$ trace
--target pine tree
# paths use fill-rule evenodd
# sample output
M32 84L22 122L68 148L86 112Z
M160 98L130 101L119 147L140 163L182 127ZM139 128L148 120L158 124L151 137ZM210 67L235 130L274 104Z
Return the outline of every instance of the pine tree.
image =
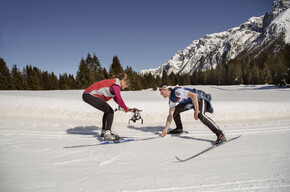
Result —
M289 71L289 66L288 68L287 63L289 63L289 61L287 61L285 55L283 55L283 51L279 51L274 58L275 64L275 77L273 77L273 79L275 82L275 84L281 85L281 83L284 84L285 79L287 72L288 69Z
M166 82L172 85L176 85L180 83L178 82L177 81L177 74L174 74L173 72L169 74L168 78L168 82Z
M12 73L12 78L14 86L15 89L18 90L25 90L27 89L27 85L25 79L23 75L17 67L16 63L14 66L13 64L11 75Z
M239 83L243 82L242 77L242 73L241 62L239 60L235 59L232 60L228 62L227 79L228 84L230 85L241 84Z
M59 75L59 88L62 90L76 89L75 80L73 75L69 74L68 76L67 73L63 73L65 74Z
M65 74L60 74L59 77L59 88L62 90L66 90L70 89L69 80L67 73L63 73Z
M112 78L117 75L125 72L124 71L124 70L120 62L118 57L116 56L114 56L113 59L112 63L110 67L109 74L110 78Z
M155 78L155 82L157 86L161 85L162 81L161 83L161 80L160 76L156 76Z
M102 79L108 79L109 77L109 75L106 69L107 68L103 68L99 70L101 70L101 73L99 74L103 74L104 78Z
M204 85L208 85L208 75L207 71L203 71L202 73L201 71L201 77L202 83L200 84Z
M252 80L252 76L250 74L250 61L247 57L242 63L242 75L243 83L246 84L250 84Z
M89 86L94 83L94 78L93 74L91 70L88 66L88 65L82 57L80 63L76 78L77 88L80 89L84 89L88 87Z
M193 85L197 85L198 79L198 71L196 71L198 70L194 71L191 77L191 84Z
M212 67L209 72L208 79L209 84L211 85L215 85L217 81L217 79L215 71Z
M50 90L58 90L59 88L59 86L57 77L54 73L53 71L50 75L49 73L50 85L51 85Z
M179 85L189 85L190 83L190 78L189 74L185 73L181 75L181 82L180 80Z
M170 84L169 79L167 72L163 69L162 76L162 77L161 79L162 83L168 82L166 83Z
M140 77L139 76L136 72L135 73L131 67L127 67L125 71L125 72L128 76L130 80L130 84L129 85L128 90L140 90L142 86Z
M153 88L153 90L157 90L157 86L154 78L152 74L150 72L147 76L146 82L147 80L149 87L147 88Z
M141 83L142 89L146 89L150 88L149 82L148 79L149 74L146 74L142 76L141 79Z
M260 82L260 77L259 68L257 64L255 62L253 66L251 73L252 71L252 84L259 84Z
M87 59L86 57L85 62L92 71L94 70L94 67L92 58L90 54L88 52Z
M264 67L262 71L262 77L263 83L268 83L268 84L272 83L272 77L271 72L270 70L267 62L265 62L264 65Z
M290 45L288 45L290 44L286 45L284 49L281 51L285 62L286 70L284 78L285 80L285 84L289 86L290 82Z
M43 80L42 75L42 71L38 68L34 66L32 68L33 70L36 74L39 81L39 83L40 87L36 90L43 90L44 82L43 84L42 78Z
M104 79L104 75L101 73L103 72L101 66L100 62L98 58L95 54L95 52L92 58L89 52L85 61L89 68L92 72L94 77L94 81L99 81Z
M42 75L43 89L44 90L50 90L51 88L51 84L49 75L48 71L44 71Z
M13 89L13 83L11 75L5 61L3 60L5 59L0 58L0 90L6 90Z
M226 83L226 71L227 73L226 65L225 61L223 61L217 66L216 71L217 81L217 85L225 85Z
M27 65L26 68L26 76L25 74L28 87L29 90L41 90L41 87L39 79L36 71L34 70L33 69L31 65Z
M69 74L68 81L69 89L76 89L77 88L76 85L76 81L73 75Z
M95 81L99 81L105 79L105 76L104 76L102 68L100 62L98 58L95 54L95 52L92 59L92 66L90 67L94 75L95 79Z

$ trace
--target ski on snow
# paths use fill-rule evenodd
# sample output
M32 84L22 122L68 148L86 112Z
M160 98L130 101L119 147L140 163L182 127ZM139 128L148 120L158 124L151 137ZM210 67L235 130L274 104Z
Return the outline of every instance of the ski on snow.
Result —
M85 147L96 146L100 145L115 144L128 142L135 141L141 141L154 139L159 138L161 137L146 137L144 138L131 138L119 140L113 141L104 141L99 143L91 144L86 144L71 146L63 147L66 148L74 148Z
M197 157L215 148L225 144L232 141L237 139L241 137L241 135L238 136L230 139L229 139L221 143L212 145L212 146L200 152L199 153L192 156L186 159L180 159L179 157L175 156L177 160L181 162L185 162L192 159Z

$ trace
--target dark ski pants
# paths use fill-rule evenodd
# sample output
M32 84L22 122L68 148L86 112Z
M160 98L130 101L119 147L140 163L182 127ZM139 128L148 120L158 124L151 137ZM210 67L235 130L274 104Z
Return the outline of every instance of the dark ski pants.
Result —
M204 100L202 99L200 100L199 101L199 108L200 112L198 115L198 119L214 133L218 136L222 133L222 132L212 119L205 115L207 104L208 103ZM185 104L178 104L175 108L175 110L173 116L174 122L175 120L176 128L184 129L183 128L181 120L180 113L189 110L184 107L188 104L187 103Z
M84 101L92 106L97 109L103 112L104 112L103 118L102 121L102 130L111 130L112 125L114 116L114 111L107 102L100 98L96 97L93 96L87 93L83 93L83 99Z

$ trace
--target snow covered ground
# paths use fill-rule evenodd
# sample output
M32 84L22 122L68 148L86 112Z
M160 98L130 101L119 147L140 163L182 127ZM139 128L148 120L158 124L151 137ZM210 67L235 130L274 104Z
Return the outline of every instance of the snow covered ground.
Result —
M183 112L182 117L186 133L174 136L168 135L164 138L116 144L75 148L65 148L63 147L85 144L93 144L101 142L100 131L102 113L94 109L81 100L82 90L66 91L0 91L0 192L59 192L132 191L148 192L155 191L260 191L290 191L290 89L280 88L272 86L242 86L194 86L212 94L215 113L208 115L221 127L228 139L239 135L243 137L186 162L180 162L174 157L187 158L198 153L212 145L216 138L201 122L193 120L193 111ZM128 121L133 113L116 112L113 127L116 132L125 137L157 137L163 129L168 111L167 99L160 96L158 91L145 90L134 92L121 92L127 106L142 109L143 126L139 121L128 126ZM116 108L116 103L110 101L111 107ZM171 128L175 128L173 122Z

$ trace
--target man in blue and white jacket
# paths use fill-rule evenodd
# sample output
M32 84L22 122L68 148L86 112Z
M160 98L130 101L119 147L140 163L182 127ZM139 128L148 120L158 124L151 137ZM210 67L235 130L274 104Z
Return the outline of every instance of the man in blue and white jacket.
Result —
M211 95L204 92L200 90L185 88L187 87L175 87L173 88L169 87L167 83L162 83L159 87L160 94L165 98L169 97L169 113L167 119L166 124L161 136L166 136L168 132L170 134L174 134L183 133L183 128L182 123L180 117L180 113L194 108L194 119L197 120L199 119L202 123L208 127L212 132L216 134L217 137L216 144L226 141L226 137L212 119L205 115L205 112L213 113L213 109L211 103L210 104L211 99ZM176 129L168 131L170 125L172 121L173 118L176 125Z

